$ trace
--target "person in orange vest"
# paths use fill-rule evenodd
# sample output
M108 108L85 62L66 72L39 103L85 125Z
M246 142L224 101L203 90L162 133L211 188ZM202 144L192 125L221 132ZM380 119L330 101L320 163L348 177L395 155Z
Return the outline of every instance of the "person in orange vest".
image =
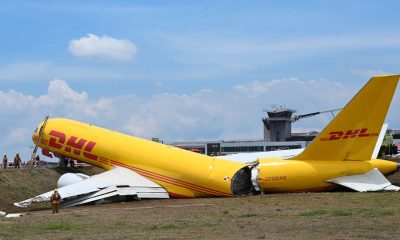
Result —
M18 152L14 158L14 162L16 170L18 168L19 170L20 167L21 159L19 155L19 154Z
M7 167L7 165L8 159L6 154L4 154L3 159L3 168L6 169Z
M61 196L58 192L58 189L55 189L53 193L50 198L52 209L52 213L55 214L53 213L57 213L59 212L59 208L60 204Z

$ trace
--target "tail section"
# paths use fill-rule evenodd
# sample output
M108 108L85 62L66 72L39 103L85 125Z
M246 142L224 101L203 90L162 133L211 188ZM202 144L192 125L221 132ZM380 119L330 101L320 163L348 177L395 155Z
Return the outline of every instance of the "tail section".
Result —
M378 76L371 78L367 84L360 90L346 106L330 123L313 141L301 154L290 159L303 160L370 160L373 154L375 146L389 107L398 83L400 75L388 75L386 76Z

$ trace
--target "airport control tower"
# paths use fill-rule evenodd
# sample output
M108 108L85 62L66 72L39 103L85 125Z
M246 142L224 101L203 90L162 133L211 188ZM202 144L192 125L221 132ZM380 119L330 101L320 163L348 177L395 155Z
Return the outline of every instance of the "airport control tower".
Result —
M274 110L263 110L268 113L268 118L263 118L262 120L264 124L264 140L271 141L286 141L286 139L291 137L291 131L293 119L291 115L297 111L283 107L279 107Z
M276 110L262 110L268 113L268 118L263 118L262 120L264 124L264 140L269 141L290 141L292 137L291 129L292 127L292 123L304 118L308 118L324 113L331 113L334 118L334 112L341 110L341 108L334 109L330 110L315 112L310 113L306 114L291 116L297 111L295 110L289 109L281 106L276 108Z

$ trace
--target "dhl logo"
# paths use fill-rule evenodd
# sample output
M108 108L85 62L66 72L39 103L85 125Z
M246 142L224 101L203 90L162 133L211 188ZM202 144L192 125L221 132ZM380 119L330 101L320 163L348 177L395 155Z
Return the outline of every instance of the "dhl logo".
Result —
M96 144L97 143L92 141L88 141L85 139L80 139L76 136L72 136L67 139L66 134L63 133L58 131L52 130L51 130L49 134L51 136L49 141L48 146L57 149L63 149L65 152L72 153L75 155L80 156L82 155L87 158L95 161L99 158L98 157L97 155L91 153L93 149Z
M323 141L327 141L352 138L360 137L364 137L377 136L380 134L374 133L367 133L368 129L366 128L362 128L364 129L347 130L346 132L342 131L334 131L329 133L329 137L322 138L319 140Z

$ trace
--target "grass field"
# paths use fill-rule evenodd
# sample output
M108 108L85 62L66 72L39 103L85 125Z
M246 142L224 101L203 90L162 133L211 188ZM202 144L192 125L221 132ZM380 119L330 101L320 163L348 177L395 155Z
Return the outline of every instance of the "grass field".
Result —
M10 219L0 218L0 239L400 239L400 193L367 193L345 192L320 193L275 194L230 198L174 199L158 200L149 200L78 207L62 209L60 214L53 215L49 207L43 210L35 210L26 212L21 218ZM398 174L395 174L391 179L398 179Z
M0 218L0 239L312 239L399 239L400 233L399 223L400 219L400 193L370 193L334 192L332 193L314 193L278 194L230 198L185 199L153 200L109 204L61 209L60 214L53 215L49 209L29 212L20 218L12 219Z

